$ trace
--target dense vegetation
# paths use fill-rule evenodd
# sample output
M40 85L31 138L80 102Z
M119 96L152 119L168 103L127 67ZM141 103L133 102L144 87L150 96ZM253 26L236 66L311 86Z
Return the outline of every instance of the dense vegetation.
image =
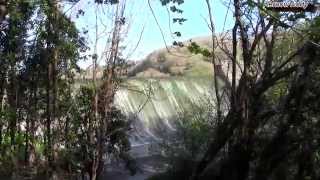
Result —
M114 67L118 65L118 56L114 51L110 59L110 73L104 77L105 81L99 88L96 84L90 85L74 90L74 75L80 70L76 63L83 58L83 54L87 49L85 40L72 22L61 10L57 1L48 0L38 1L12 0L5 2L5 10L1 18L0 73L0 93L1 105L0 112L1 116L0 123L0 176L12 176L16 179L33 176L50 177L56 177L57 173L69 178L80 175L94 179L101 173L104 165L105 154L117 153L124 157L125 152L129 150L130 146L125 133L128 125L120 111L112 106L113 90L116 86ZM118 36L114 35L113 47L118 43Z
M215 36L215 27L212 20L208 23L212 31L212 47L221 47L231 62L229 99L225 108L223 99L224 93L215 88L216 106L216 115L214 131L210 136L210 145L204 151L205 155L197 159L191 158L186 161L181 161L177 166L173 166L166 174L153 179L177 179L177 177L184 177L181 179L232 179L315 179L319 178L319 115L315 110L320 107L317 99L319 95L317 79L319 71L319 27L319 17L310 20L307 13L280 13L267 10L260 4L255 2L247 3L235 0L234 7L235 24L233 30L225 38L232 37L231 49L223 39ZM188 47L191 52L211 58L216 78L219 71L218 67L226 63L216 56L216 51L201 47L197 43L193 43ZM207 0L208 10L211 17L210 2ZM218 79L215 79L215 85L218 85ZM230 73L226 69L224 73Z
M194 42L186 46L180 42L174 42L178 47L200 55L206 60L205 65L211 65L215 90L212 95L215 99L215 104L208 106L193 107L178 118L176 138L172 138L166 143L162 144L170 163L167 171L150 179L234 180L257 179L257 180L278 179L298 180L305 179L320 179L320 61L320 16L304 12L276 12L265 8L261 1L230 1L235 20L233 29L217 37L212 16L210 0L205 0L208 6L209 20L208 25L212 33L209 47ZM126 63L121 54L119 45L125 20L124 13L125 1L111 0L97 0L93 2L117 8L112 15L113 25L101 83L96 83L97 53L86 57L87 43L83 35L69 18L61 10L57 0L28 1L24 0L0 0L0 176L18 179L39 177L41 179L72 179L79 178L96 180L104 170L106 160L112 155L124 159L133 175L136 170L132 159L128 153L130 144L127 133L131 122L114 106L114 97L121 83ZM87 58L93 62L92 83L75 88L75 75L79 72L78 61ZM183 71L160 65L166 62L166 54L161 54L159 66L146 65L139 68L154 67L162 73L181 75L188 70L187 64L182 64ZM184 25L183 10L178 8L184 0L160 0L163 6L170 5L170 10L179 15L172 21ZM225 89L220 89L221 77L227 85ZM194 68L190 73L199 75L200 71ZM178 37L184 32L174 32ZM69 0L72 4L77 1Z

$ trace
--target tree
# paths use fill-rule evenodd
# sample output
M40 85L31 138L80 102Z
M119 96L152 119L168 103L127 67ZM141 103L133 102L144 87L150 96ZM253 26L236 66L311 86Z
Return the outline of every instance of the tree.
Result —
M303 11L295 14L288 12L274 12L266 9L262 1L251 1L245 2L233 0L233 9L235 23L233 29L225 36L215 37L210 2L206 1L209 13L209 27L212 32L213 50L202 48L195 43L188 47L191 52L212 58L215 65L215 44L229 58L229 62L221 62L231 65L231 72L225 70L225 74L231 74L230 98L226 103L230 105L224 115L217 117L220 121L215 128L209 148L204 156L194 169L191 179L307 179L316 179L320 177L318 169L319 163L317 156L318 152L317 148L318 142L317 138L319 131L314 128L318 122L313 113L311 106L318 107L308 98L320 95L315 87L317 83L310 84L306 81L318 78L317 72L319 68L317 61L319 54L319 40L318 36L319 28L319 16L312 19ZM171 1L162 1L165 6ZM219 99L216 103L220 105Z
M76 62L80 58L80 52L85 50L84 43L73 23L59 10L57 4L52 4L52 1L41 1L33 2L16 0L8 2L8 19L1 22L3 29L1 29L1 100L2 104L1 109L1 150L4 155L0 158L10 163L12 157L16 159L11 170L15 171L21 167L21 159L32 168L36 165L36 161L39 161L44 154L37 146L43 146L46 151L46 156L48 160L48 167L54 169L56 159L53 154L57 154L54 150L60 144L66 141L57 133L64 124L64 119L68 111L64 104L72 93L71 89L74 73L77 68ZM4 163L0 168L7 168ZM21 158L21 152L24 152L24 157ZM41 133L47 132L45 136ZM10 144L6 143L9 139Z
M236 0L233 3L234 7L235 25L233 31L233 50L231 54L227 48L227 56L231 57L233 69L231 96L230 97L231 107L218 126L213 136L213 140L206 154L195 169L192 179L247 179L251 177L255 179L267 179L271 177L276 178L276 171L285 165L287 169L294 171L294 178L319 177L313 164L308 166L309 168L301 170L303 175L294 167L300 163L295 158L300 150L309 152L312 157L316 151L309 143L305 144L306 138L315 137L305 134L301 139L292 135L294 131L304 132L302 124L311 120L310 116L305 117L304 113L309 111L306 99L305 93L311 90L311 86L304 82L311 78L311 67L318 69L318 65L315 61L319 55L318 41L314 33L319 29L316 25L319 18L312 20L306 29L312 29L313 33L309 32L307 38L302 37L302 42L290 44L292 54L277 52L277 48L284 48L283 39L293 39L296 33L295 29L299 18L294 19L293 26L287 24L285 18L291 13L274 13L266 10L260 2L251 1L247 3ZM277 102L272 105L266 97L270 90L278 85L280 81L285 81L287 85L286 93L277 98ZM238 39L240 39L243 67L237 87L235 89L236 65L238 50ZM289 173L282 172L286 178L289 178ZM291 33L289 37L284 37L284 33ZM314 130L312 134L319 134ZM315 95L320 93L312 91ZM297 50L292 51L293 47Z

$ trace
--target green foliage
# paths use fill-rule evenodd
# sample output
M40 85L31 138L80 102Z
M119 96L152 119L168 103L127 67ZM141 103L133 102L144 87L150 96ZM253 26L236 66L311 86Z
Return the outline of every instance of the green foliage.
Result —
M181 25L186 21L188 20L184 18L173 18L173 23L179 23Z
M73 106L73 77L78 68L77 64L78 60L82 58L81 54L87 49L84 39L80 37L79 33L74 24L65 14L61 12L53 5L53 1L35 1L13 0L8 5L8 15L7 22L1 22L0 45L0 54L1 58L0 63L0 96L2 104L0 108L0 148L1 156L0 173L6 173L10 176L12 172L19 173L18 169L22 166L41 168L37 165L44 164L45 158L48 152L48 145L46 142L48 138L47 127L46 127L48 107L52 110L54 105L55 109L54 118L51 118L55 125L51 125L51 131L50 135L53 143L58 146L57 153L60 153L61 148L68 140L63 136L66 129L67 119L70 119L70 111ZM51 74L55 79L49 78L49 65L55 60L56 64L55 71ZM55 96L48 97L49 93L53 94L52 89L55 88ZM51 81L51 87L48 91L48 81ZM53 98L55 98L55 104L52 106ZM53 55L56 51L57 56Z
M269 90L266 94L268 102L269 101L271 102L269 103L275 104L279 101L281 97L282 97L287 93L288 89L288 83L287 79L286 81L283 81L285 80L281 81L277 84L271 88Z
M318 15L317 18L316 16L312 22L311 21L310 27L305 30L307 34L308 34L311 41L315 42L319 42L320 40L320 34L319 36L320 28L320 18Z
M172 151L175 152L183 152L178 154L184 156L188 159L189 158L195 160L207 149L207 143L210 138L210 133L212 129L212 122L210 122L210 109L204 105L199 106L197 105L191 105L190 111L184 113L176 120L178 121L177 128L177 137L182 138L177 141L183 145L179 145L178 149Z
M212 56L210 51L207 48L203 48L199 46L196 42L191 42L191 43L188 47L188 49L191 53L196 54L200 54L204 56L204 57L208 57Z
M172 12L182 13L184 12L180 9L179 9L175 6L171 6L170 9Z
M93 110L94 88L89 86L81 86L75 93L72 102L69 117L70 120L66 136L66 148L61 150L61 163L71 168L73 172L87 172L88 164L92 163L92 160L95 156L98 139L93 137L97 136L99 126L97 126L100 118L107 118L102 116L98 116L99 119L95 119ZM103 151L110 156L114 156L125 161L130 161L130 156L126 155L130 148L130 143L126 132L129 127L128 121L127 121L125 116L117 109L113 108L108 116L112 118L107 128L107 133L104 137L104 143L107 144L107 151Z
M111 4L111 5L119 3L119 0L95 0L95 3L102 4Z
M182 14L183 12L183 10L177 7L185 2L183 1L185 0L160 0L160 1L162 5L163 6L167 6L168 4L170 8L169 8L171 12L178 14ZM180 17L176 17L172 18L174 24L175 23L179 23L181 25L186 21L188 20L184 18L179 16ZM181 37L181 32L176 32L174 33L177 37Z
M179 152L177 155L196 160L205 150L207 147L207 143L210 138L210 134L212 130L213 124L210 113L210 104L207 104L204 102L199 105L190 102L190 109L187 111L181 113L177 119L177 123L176 127L177 131L176 138L177 138L175 143L177 143L180 145L172 147L174 149L168 149L174 157L174 152Z
M153 176L149 178L150 180L163 179L171 180L178 179L188 179L192 172L193 168L207 150L208 148L208 143L210 142L212 131L214 127L213 119L211 115L211 107L210 103L206 103L202 102L201 105L195 104L189 101L190 107L189 111L181 112L177 119L176 132L173 136L169 138L171 140L165 140L161 146L164 150L169 165L167 171Z
M172 3L180 5L184 3L184 0L160 0L160 2L161 2L163 6L168 4L172 2Z

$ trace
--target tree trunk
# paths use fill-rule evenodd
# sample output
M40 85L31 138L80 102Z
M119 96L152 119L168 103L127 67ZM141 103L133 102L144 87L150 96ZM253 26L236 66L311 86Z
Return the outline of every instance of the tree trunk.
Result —
M1 24L3 20L4 20L7 13L7 0L0 0L0 24Z
M9 113L9 124L10 134L11 146L15 146L15 138L17 131L17 96L16 90L17 92L17 86L15 71L15 65L13 64L11 64L9 72L8 82L9 80L8 91L8 95Z
M51 157L52 155L51 150L52 152L51 135L51 114L52 116L51 107L51 91L52 73L52 64L48 58L49 63L48 61L47 76L47 81L46 94L47 92L46 99L46 120L46 153L48 164L50 167L52 164L52 159Z
M213 21L211 5L209 0L206 0L207 7L209 14L210 25L211 35L211 40L213 51L212 49L211 59L212 57L211 62L213 66L214 72L214 85L216 101L215 106L216 104L216 111L217 121L216 119L218 126L221 122L222 118L221 100L221 96L219 90L220 86L219 88L218 77L219 77L218 72L218 66L221 66L221 63L217 63L216 61L215 48L215 26Z
M28 164L29 156L29 142L30 126L30 122L29 118L31 117L27 116L26 119L26 123L25 138L25 157L24 155L25 159L25 164Z

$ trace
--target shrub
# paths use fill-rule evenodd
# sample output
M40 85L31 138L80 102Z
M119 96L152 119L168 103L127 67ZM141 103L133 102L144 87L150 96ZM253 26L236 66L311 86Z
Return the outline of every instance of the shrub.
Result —
M213 120L211 117L210 108L209 104L202 105L200 106L194 103L190 103L190 111L181 112L177 119L176 128L176 132L172 137L165 139L161 146L167 159L169 164L168 168L165 173L160 173L149 178L148 180L164 180L187 179L189 178L195 165L200 159L208 147L208 142L210 142L210 137L213 127Z

